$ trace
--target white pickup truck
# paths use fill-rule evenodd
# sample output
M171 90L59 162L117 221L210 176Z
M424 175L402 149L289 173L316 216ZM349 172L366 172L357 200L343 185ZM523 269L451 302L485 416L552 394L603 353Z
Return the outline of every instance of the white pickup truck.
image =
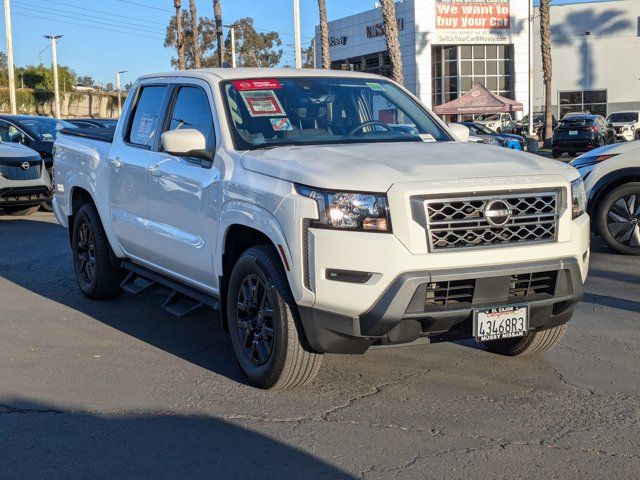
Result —
M351 72L280 69L209 69L142 76L134 85L113 136L80 129L64 131L55 144L55 213L60 224L69 227L78 286L90 299L114 298L122 292L137 293L157 284L170 288L165 307L178 316L203 303L219 309L241 367L252 384L266 389L305 385L315 377L325 352L359 354L372 347L474 337L490 351L511 356L545 350L559 339L581 296L589 260L589 226L583 184L577 171L568 165L521 152L464 142L466 128L446 126L404 88L382 77Z

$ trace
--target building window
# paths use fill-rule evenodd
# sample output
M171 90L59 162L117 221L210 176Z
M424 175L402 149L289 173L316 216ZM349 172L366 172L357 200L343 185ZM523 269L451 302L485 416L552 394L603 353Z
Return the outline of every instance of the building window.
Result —
M356 71L376 74L391 78L392 74L392 69L390 55L386 52L379 52L371 54L342 60L338 60L331 63L331 69L338 70Z
M462 46L432 46L432 79L433 105L439 105L454 99L470 90L476 84L481 84L494 93L513 99L513 47L509 45L464 45Z
M558 93L559 113L559 118L570 112L583 112L587 111L593 114L607 115L607 89L600 90L568 91L562 91Z

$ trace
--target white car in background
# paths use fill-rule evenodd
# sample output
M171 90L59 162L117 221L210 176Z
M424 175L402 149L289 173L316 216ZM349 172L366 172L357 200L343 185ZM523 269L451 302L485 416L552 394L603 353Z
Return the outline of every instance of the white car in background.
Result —
M640 140L640 111L634 110L628 110L612 113L607 118L607 122L612 125L616 133L616 137L620 140L627 141Z
M474 121L498 133L508 133L513 131L516 123L510 113L497 113L495 114L485 114L477 116Z
M603 239L608 246L620 253L640 256L640 141L635 141L609 145L590 151L570 162L580 173L584 181L588 200L587 210L592 219L592 231Z

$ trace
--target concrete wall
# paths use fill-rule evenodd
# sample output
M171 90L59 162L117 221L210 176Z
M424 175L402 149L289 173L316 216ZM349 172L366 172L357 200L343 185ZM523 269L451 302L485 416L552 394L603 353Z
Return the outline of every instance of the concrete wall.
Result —
M66 118L79 117L112 118L118 118L117 95L101 92L67 92L61 94L61 117ZM17 90L18 113L54 116L54 99L52 92L35 92L31 90ZM3 92L2 99L0 103L0 112L9 114L8 93ZM123 102L127 96L123 94Z
M625 109L640 109L640 38L639 34L640 0L622 0L593 3L558 5L551 8L553 77L552 83L554 110L557 116L558 91L602 89L607 89L608 101L607 113ZM534 39L534 106L542 111L544 102L544 86L542 72L539 34ZM536 8L535 32L539 32L539 14Z

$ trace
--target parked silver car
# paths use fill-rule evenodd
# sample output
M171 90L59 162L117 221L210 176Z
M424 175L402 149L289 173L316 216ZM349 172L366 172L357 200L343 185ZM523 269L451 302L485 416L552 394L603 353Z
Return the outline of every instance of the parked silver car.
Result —
M21 144L7 143L0 143L0 211L12 215L29 215L37 211L40 206L50 200L51 196L50 178L43 160L38 152Z

